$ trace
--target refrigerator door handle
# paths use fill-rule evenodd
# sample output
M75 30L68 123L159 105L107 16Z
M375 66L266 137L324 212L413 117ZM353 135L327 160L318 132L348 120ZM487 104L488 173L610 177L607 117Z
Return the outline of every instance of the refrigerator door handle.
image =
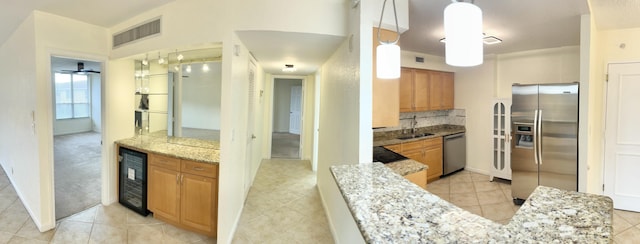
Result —
M537 138L538 132L538 110L536 110L535 109L533 123L534 121L533 130L533 134L532 132L533 140L533 146L534 158L534 162L535 164L539 164L538 159L538 149L537 147L538 143L537 143L539 139Z
M543 161L542 156L542 146L541 148L542 141L542 134L541 130L542 118L542 110L539 110L538 115L537 133L538 152L537 150L539 160L539 164L542 165Z

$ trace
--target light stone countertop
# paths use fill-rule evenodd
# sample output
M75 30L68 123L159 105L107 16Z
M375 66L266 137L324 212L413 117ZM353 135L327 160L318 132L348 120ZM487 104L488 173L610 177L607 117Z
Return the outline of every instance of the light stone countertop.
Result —
M404 176L424 170L428 170L428 166L411 159L404 159L406 160L402 160L389 163L385 164L384 165L389 168L394 172L402 176Z
M364 238L367 243L572 243L611 243L613 205L610 198L597 195L564 191L542 186L536 188L529 199L514 216L510 224L502 225L464 210L428 192L408 181L380 163L337 165L330 169L345 200Z
M397 144L404 143L432 138L441 137L458 133L465 132L465 127L456 125L435 125L437 126L420 127L416 129L416 134L428 133L432 133L434 135L417 138L407 139L398 139L396 138L402 135L402 130L374 132L373 146L381 146Z
M122 139L115 142L116 144L127 148L183 159L205 163L214 164L219 164L220 160L220 149L219 142L215 141L208 141L190 138L169 138L161 133L153 133L155 134L143 135L138 135L131 138Z

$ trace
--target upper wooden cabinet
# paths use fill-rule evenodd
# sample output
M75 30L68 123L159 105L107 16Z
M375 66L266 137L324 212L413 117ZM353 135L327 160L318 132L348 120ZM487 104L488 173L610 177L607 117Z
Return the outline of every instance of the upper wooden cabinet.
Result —
M453 73L437 71L429 71L430 76L429 81L430 85L429 94L429 110L448 110L454 108L454 75Z
M411 112L435 110L446 110L454 108L454 74L449 72L436 71L410 68L402 68L400 83L400 101L399 108L400 112Z
M378 28L373 28L373 61L372 65L373 69L372 88L372 117L372 127L384 127L399 126L399 85L400 79L378 79L376 76L376 49L379 44L377 36L378 32ZM396 37L396 33L385 29L381 29L380 33L382 40L394 40Z

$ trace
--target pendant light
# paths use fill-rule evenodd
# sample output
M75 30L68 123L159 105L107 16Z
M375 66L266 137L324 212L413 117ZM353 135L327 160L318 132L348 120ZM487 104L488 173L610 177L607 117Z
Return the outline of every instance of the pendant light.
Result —
M467 67L479 65L483 63L483 53L482 12L480 8L472 3L461 2L454 0L444 9L444 25L446 42L445 43L445 55L446 63L453 66Z
M376 49L376 77L380 79L396 79L400 77L400 68L401 52L400 48L397 44L400 36L395 3L395 0L392 0L395 21L396 31L396 39L393 41L386 40L386 41L381 40L380 34L380 30L384 13L385 6L387 0L385 0L383 4L382 11L378 28L377 37L379 44Z

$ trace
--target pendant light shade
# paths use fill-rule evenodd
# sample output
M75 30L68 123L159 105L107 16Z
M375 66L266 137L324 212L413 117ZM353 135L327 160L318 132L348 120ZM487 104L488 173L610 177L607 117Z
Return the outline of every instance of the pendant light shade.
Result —
M445 53L446 63L453 66L467 67L479 65L483 63L483 51L482 12L480 8L472 3L460 2L454 2L447 6L444 11L444 25L446 42L445 45Z
M380 79L395 79L400 77L401 65L401 49L397 44L393 43L384 43L377 46L376 51L376 76Z
M400 37L399 29L396 10L395 0L392 0L394 19L395 19L396 35L396 39L392 41L387 40L385 41L381 40L380 31L382 24L386 2L386 0L384 0L377 32L377 37L379 44L376 48L376 77L380 79L395 79L400 78L401 64L401 50L397 43Z

